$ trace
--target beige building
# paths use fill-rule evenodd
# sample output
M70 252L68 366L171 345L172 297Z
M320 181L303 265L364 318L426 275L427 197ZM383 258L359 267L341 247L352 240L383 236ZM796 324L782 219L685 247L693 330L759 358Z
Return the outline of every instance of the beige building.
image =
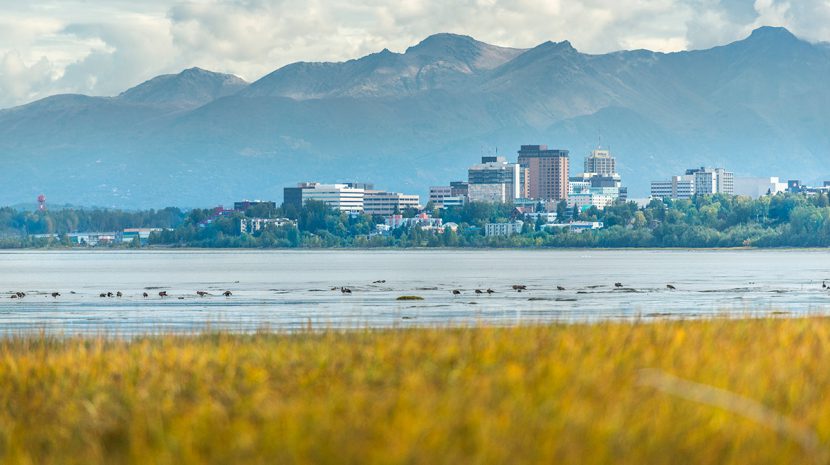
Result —
M375 215L380 215L387 216L399 213L409 208L420 209L420 197L417 195L410 195L401 193L369 190L364 192L363 207L365 213Z
M569 174L569 155L567 150L558 150L548 149L546 145L522 145L518 153L518 164L527 171L524 193L527 198L543 200L566 200L568 196Z

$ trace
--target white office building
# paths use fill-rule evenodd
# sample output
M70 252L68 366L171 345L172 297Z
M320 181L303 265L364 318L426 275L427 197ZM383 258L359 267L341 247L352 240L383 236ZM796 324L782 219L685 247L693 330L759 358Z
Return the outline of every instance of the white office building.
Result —
M695 193L695 176L673 176L670 180L664 181L653 181L651 184L651 198L657 198L684 199L690 199Z
M774 195L781 192L786 192L788 187L787 182L781 182L778 177L736 177L734 180L734 195L748 196L754 199L767 195Z
M363 212L364 208L364 202L365 190L361 188L354 188L350 187L346 184L330 184L306 183L302 186L302 202L305 203L311 200L323 202L334 209L345 212Z
M694 176L695 186L695 194L701 195L716 194L734 194L734 174L722 168L708 168L702 167L700 168L690 169L686 171L686 176Z

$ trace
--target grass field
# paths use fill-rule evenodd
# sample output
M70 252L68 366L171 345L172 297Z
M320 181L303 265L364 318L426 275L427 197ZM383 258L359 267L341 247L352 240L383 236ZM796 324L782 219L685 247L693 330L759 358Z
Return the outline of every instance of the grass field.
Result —
M214 334L195 337L150 337L133 341L28 337L0 340L0 462L10 464L194 464L211 463L278 464L307 463L362 464L555 463L707 464L826 463L830 444L830 319L812 318L537 326L514 328L435 329L241 335Z

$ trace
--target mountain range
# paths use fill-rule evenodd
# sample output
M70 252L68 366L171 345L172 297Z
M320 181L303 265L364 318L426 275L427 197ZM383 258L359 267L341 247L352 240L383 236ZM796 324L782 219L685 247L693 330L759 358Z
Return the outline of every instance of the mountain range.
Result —
M571 173L581 171L583 157L602 140L618 159L618 168L633 197L647 196L650 180L664 178L696 166L723 166L741 176L777 176L815 182L830 178L830 45L803 41L783 28L761 27L744 40L709 49L668 53L637 50L595 55L580 53L568 42L547 42L530 49L500 48L457 34L434 34L402 53L384 51L341 63L294 62L250 84L237 77L196 68L152 79L113 97L58 95L0 112L0 155L5 173L0 184L0 205L30 201L43 192L55 202L117 207L206 206L245 198L282 199L282 187L306 180L374 182L380 188L426 195L429 186L466 178L467 167L493 151L512 159L521 144L540 144L571 150Z

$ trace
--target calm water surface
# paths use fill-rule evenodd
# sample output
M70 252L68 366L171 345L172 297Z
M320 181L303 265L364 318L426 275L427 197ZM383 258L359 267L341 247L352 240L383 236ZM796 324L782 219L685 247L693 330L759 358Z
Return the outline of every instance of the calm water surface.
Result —
M100 333L124 335L152 332L185 332L216 328L246 331L261 329L292 330L304 327L378 327L461 324L508 324L555 321L582 321L666 317L698 317L744 313L830 314L830 292L821 288L823 279L830 283L830 250L653 251L553 250L277 251L187 251L17 251L0 253L0 333L13 334L44 331L57 334ZM400 295L420 295L424 301L396 301ZM100 292L123 292L122 298L99 298ZM28 293L24 299L9 298L14 290ZM476 288L495 290L493 295L474 294ZM528 286L521 294L511 289L514 283ZM340 285L353 289L351 296L340 293ZM208 291L212 295L198 298L196 290ZM166 290L170 297L159 298L160 290ZM54 291L62 293L57 299L48 295ZM459 297L452 294L453 288L463 291ZM233 297L220 296L227 289Z

